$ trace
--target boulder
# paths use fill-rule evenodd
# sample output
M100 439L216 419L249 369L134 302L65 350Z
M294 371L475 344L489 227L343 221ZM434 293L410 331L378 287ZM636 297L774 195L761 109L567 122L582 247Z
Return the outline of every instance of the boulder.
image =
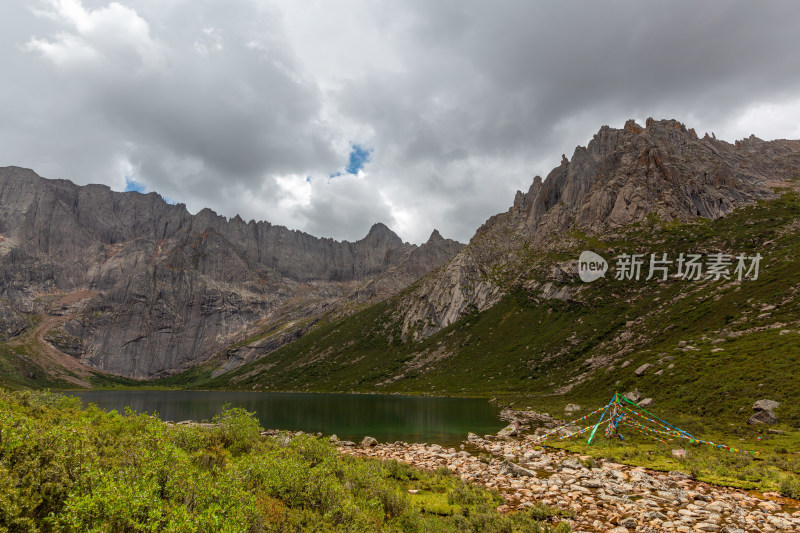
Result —
M779 402L767 399L763 399L756 401L753 405L753 410L758 411L772 411L780 406Z
M641 394L638 390L634 390L625 394L624 397L633 402L638 402L641 398Z
M376 439L372 437L368 436L366 436L361 440L361 445L365 447L372 447L377 445L378 443Z
M648 369L652 367L652 365L647 363L646 363L637 368L634 372L636 376L640 377L644 375Z
M339 441L338 436L335 434L334 434L330 436L330 441L331 443L335 443Z
M566 413L570 413L575 412L580 410L580 405L576 404L567 404L565 407L565 411Z
M509 461L505 461L502 468L501 472L505 474L514 476L515 477L536 477L536 473L533 471L523 467L519 465Z
M755 425L756 424L775 424L779 421L777 416L771 411L767 410L762 410L764 411L759 411L746 420L747 424Z
M561 466L567 468L575 470L580 470L584 468L583 464L575 457L570 457L561 462Z
M637 403L640 407L645 408L651 407L654 404L654 400L651 398L646 398Z
M518 430L516 425L513 423L507 426L499 431L498 430L497 437L510 437L518 435Z

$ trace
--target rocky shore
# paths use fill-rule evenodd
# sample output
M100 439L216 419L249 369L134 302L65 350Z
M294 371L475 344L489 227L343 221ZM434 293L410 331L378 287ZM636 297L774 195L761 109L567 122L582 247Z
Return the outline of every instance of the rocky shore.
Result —
M367 437L361 445L350 442L339 444L341 453L355 456L397 460L418 467L428 469L447 467L464 480L497 490L507 501L497 511L508 512L529 507L540 502L573 512L574 516L570 521L574 531L625 533L630 532L679 532L764 533L800 531L800 502L780 497L776 494L755 495L745 491L710 485L692 480L687 474L677 471L664 473L571 454L561 451L520 447L520 441L509 440L499 441L484 439L471 434L459 450L435 445L402 443L384 444Z

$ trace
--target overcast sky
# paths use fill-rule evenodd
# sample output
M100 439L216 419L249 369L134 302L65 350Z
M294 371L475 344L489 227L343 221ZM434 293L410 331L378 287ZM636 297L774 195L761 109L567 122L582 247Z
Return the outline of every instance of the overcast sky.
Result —
M567 2L436 0L403 1L339 0L334 2L230 0L2 0L0 12L0 164L31 167L44 177L69 179L80 184L104 182L116 190L154 191L194 212L208 206L224 216L268 221L321 236L352 240L363 237L374 222L384 222L408 242L425 242L433 228L465 243L485 219L510 207L516 189L527 190L535 174L544 176L578 145L585 145L603 123L621 128L627 118L678 118L701 135L707 131L730 141L754 134L764 139L800 137L800 2L665 1Z

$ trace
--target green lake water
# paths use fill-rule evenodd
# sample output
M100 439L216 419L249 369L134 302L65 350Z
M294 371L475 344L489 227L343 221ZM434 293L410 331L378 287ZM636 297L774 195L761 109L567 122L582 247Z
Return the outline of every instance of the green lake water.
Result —
M445 445L456 445L465 439L469 431L481 435L496 432L505 425L498 418L498 408L486 400L478 399L359 394L193 391L124 390L120 391L85 391L68 393L82 399L84 403L92 403L103 409L121 412L127 407L139 412L156 413L162 420L176 422L184 420L206 421L221 412L224 404L228 403L255 413L263 428L336 434L343 440L359 440L368 434L382 442L402 441L435 443Z

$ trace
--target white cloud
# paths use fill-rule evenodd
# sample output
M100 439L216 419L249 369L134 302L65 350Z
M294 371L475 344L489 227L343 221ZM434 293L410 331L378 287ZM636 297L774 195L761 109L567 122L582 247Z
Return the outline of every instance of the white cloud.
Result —
M113 65L120 69L131 69L154 68L162 66L164 59L160 45L151 37L149 24L132 9L116 2L112 2L107 6L92 10L86 9L80 0L49 0L44 9L37 9L33 11L37 15L46 17L68 28L71 32L64 31L58 32L48 39L32 37L27 45L28 49L37 51L60 67L68 67L72 65L103 61L107 65Z
M309 177L296 175L289 176L279 176L274 178L282 197L278 202L278 207L285 210L292 210L299 207L306 207L311 205L311 200L313 193L313 188Z
M486 218L511 206L515 189L528 189L534 174L544 175L605 124L620 127L627 118L674 118L730 141L753 133L762 138L800 137L800 71L796 67L798 4L794 2L739 3L674 1L657 4L618 0L613 9L595 2L569 3L510 1L494 4L473 0L455 2L343 0L337 3L240 0L48 0L33 13L25 0L9 0L0 4L0 60L9 83L0 84L0 163L30 166L44 176L124 186L124 174L195 211L207 206L224 215L263 220L323 236L358 240L374 222L383 221L412 243L426 240L434 226L444 235L466 241ZM373 149L370 160L358 176L327 177L345 168L353 143Z
M31 51L37 51L43 56L49 59L59 68L67 68L71 66L98 62L102 57L100 53L83 39L75 35L61 32L54 35L52 40L33 38L27 43L26 48Z
M224 48L224 39L220 32L211 26L207 28L203 28L201 37L196 40L193 45L194 50L200 55L205 57L214 52L221 52Z
M791 99L786 101L770 102L759 102L748 106L735 115L729 123L725 125L715 134L720 137L730 141L741 139L753 134L759 137L793 139L800 139L800 99Z

